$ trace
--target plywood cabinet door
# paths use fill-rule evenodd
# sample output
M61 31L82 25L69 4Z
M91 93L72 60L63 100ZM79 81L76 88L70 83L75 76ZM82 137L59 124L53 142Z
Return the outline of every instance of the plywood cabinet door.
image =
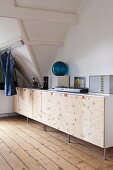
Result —
M18 96L19 94L18 99L18 103L19 113L25 116L27 116L26 107L27 107L26 104L26 89L20 88L18 90Z
M59 122L61 126L61 131L63 128L63 131L69 134L77 137L81 139L82 139L83 134L82 133L82 108L81 103L82 101L80 96L79 96L68 94L64 93L66 94L62 94L61 103L61 116L60 121L62 122Z
M18 88L16 89L17 93L17 94L13 96L13 112L19 113L18 104L18 99L19 95L18 94Z
M32 103L32 117L33 119L38 121L41 122L42 120L41 106L41 91L36 90L32 90L32 98L33 102Z
M32 118L32 110L33 98L33 94L31 89L26 89L26 98L25 102L26 110L26 115L28 118Z
M66 119L65 114L65 112L62 112L62 93L52 92L51 91L50 99L50 103L49 108L50 114L49 118L51 122L52 120L52 124L51 126L59 130L63 130L61 131L65 132L65 119L66 121L65 117Z
M82 117L82 107L81 103L82 101L80 96L70 95L65 93L49 92L44 92L46 91L42 92L42 122L57 129L62 131L80 138L82 138L83 134L82 133L82 121L81 123Z
M103 147L104 145L104 97L89 96L85 96L83 100L82 107L83 117L82 115L83 132L83 139L98 146Z
M69 114L67 109L68 109L69 104L68 103L68 98L67 94L60 93L56 93L55 96L56 98L54 104L55 102L54 109L54 116L55 114L54 118L55 116L54 121L54 127L57 129L67 133L68 127L68 120L67 115Z
M55 113L54 108L55 110L54 103L54 97L55 97L53 92L43 91L42 92L42 123L49 125L49 126L54 127L54 111Z

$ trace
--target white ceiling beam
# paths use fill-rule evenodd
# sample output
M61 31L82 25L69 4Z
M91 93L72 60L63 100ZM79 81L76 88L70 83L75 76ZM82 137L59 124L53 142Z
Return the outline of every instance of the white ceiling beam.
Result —
M39 10L35 9L25 8L15 6L11 6L7 1L0 0L0 17L12 17L20 19L34 19L42 21L52 22L68 24L78 24L78 15L74 14L64 13L60 12L56 12L44 10Z
M34 66L38 79L39 83L41 84L42 83L42 79L41 74L39 69L40 68L36 66L36 63L32 49L29 43L29 41L26 30L25 29L23 23L21 19L17 19L18 23L20 27L23 39L25 41L25 45L26 45L32 60L32 62Z

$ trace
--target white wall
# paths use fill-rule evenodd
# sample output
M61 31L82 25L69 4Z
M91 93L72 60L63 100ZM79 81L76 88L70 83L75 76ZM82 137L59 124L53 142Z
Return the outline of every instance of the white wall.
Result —
M71 27L65 39L63 48L61 48L57 54L55 61L61 60L66 61L69 65L71 80L71 85L73 85L73 77L76 76L87 76L87 87L88 85L88 76L90 75L107 74L113 74L113 0L84 0L79 11L80 14L79 19L79 24Z
M4 96L4 91L2 90L0 90L0 114L7 113L11 113L13 110L13 98L8 96Z
M16 41L20 39L21 35L21 33L17 22L16 19L6 18L0 17L0 48L11 43ZM0 114L7 113L11 113L13 110L13 98L11 97L4 96L4 91L0 90Z
M15 40L19 40L21 36L20 28L19 27L16 19L10 18L6 18L0 17L0 47L1 47L10 43L11 45L11 42L15 42Z

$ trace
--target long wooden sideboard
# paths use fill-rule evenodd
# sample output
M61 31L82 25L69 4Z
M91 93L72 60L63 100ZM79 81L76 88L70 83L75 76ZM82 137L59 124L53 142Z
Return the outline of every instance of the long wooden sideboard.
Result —
M104 148L104 157L106 160L106 148L112 147L113 145L113 135L112 131L113 127L113 95L104 95L82 94L73 94L46 90L42 90L23 88L17 88L17 94L14 98L14 112L16 112L29 118L33 119L51 127L55 128L64 132L68 134L91 143L98 146L102 148Z

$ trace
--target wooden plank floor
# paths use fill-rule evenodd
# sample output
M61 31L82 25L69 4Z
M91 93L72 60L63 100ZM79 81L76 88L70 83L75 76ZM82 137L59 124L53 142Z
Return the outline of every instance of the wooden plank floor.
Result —
M48 127L46 132L42 130L42 124L31 120L27 123L25 118L21 117L13 118L1 118L0 121L0 170L113 170L113 148L108 149L109 160L103 160L103 149L100 148L75 138L71 138L71 143L68 143L67 135L63 133Z

